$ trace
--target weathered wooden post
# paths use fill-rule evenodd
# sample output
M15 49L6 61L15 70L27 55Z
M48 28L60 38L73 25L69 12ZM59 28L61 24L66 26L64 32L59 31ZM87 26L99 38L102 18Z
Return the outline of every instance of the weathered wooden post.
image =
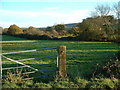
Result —
M66 77L66 46L59 46L58 49L58 73L60 77Z

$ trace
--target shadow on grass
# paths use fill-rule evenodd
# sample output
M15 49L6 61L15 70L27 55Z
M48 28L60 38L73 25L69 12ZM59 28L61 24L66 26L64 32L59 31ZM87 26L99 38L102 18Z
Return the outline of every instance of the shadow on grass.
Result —
M31 35L25 34L13 35L9 35L5 34L7 35L2 35L2 41L8 41L21 40L29 40L27 39L32 40L53 40L66 41L99 41L97 40L86 40L82 38L78 37L72 37L72 36L57 38L58 37L53 37L53 38L46 35L40 35L42 36L36 35ZM15 37L17 38L12 38ZM7 37L6 38L6 36L7 36ZM100 40L100 42L101 42L101 41ZM102 40L102 42L103 42L103 41ZM107 42L107 41L106 40L106 42Z

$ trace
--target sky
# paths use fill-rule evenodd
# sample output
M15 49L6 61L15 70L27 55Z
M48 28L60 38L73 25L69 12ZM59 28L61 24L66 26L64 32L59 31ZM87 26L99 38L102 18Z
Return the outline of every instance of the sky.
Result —
M109 5L113 5L113 4L118 2L120 0L0 0L0 26L2 26L4 28L8 28L10 25L15 24L19 26L20 27L28 27L32 26L37 27L43 27L52 26L58 24L76 23L82 22L82 20L90 16L91 11L93 11L96 6L102 4Z

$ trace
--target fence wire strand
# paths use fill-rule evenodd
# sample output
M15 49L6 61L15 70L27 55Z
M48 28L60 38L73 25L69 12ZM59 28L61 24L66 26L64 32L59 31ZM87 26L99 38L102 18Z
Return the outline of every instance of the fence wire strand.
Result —
M30 66L17 61L7 57L2 55L2 57L6 58L6 59L11 61L22 65L32 69L36 71L38 71L38 69L36 69ZM3 69L4 69L4 68L3 67Z

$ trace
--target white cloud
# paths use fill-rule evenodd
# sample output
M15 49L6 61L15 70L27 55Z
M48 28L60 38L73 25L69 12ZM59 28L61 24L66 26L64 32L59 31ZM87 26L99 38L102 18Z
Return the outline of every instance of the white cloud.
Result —
M9 16L7 15L13 16L17 16L15 15L20 16L21 16L21 15L25 17L28 16L26 17L30 16L28 17L32 16L31 17L33 16L37 16L38 14L38 12L34 12L22 11L18 11L6 10L0 10L1 15L0 16Z
M67 15L66 20L65 18L65 23L74 22L81 22L83 18L84 20L85 18L89 17L89 14L90 10L76 10L72 12L70 13L72 14Z
M89 14L90 10L75 10L68 13L64 12L63 14L63 12L61 13L58 11L51 11L47 12L49 11L45 12L46 11L38 12L32 12L18 11L14 11L10 10L12 11L6 10L0 10L1 15L0 13L1 20L0 25L3 27L8 27L12 24L16 24L22 27L26 27L33 26L37 27L50 26L56 23L58 24L59 23L70 23L81 22L82 20L83 19L84 19L89 16Z

